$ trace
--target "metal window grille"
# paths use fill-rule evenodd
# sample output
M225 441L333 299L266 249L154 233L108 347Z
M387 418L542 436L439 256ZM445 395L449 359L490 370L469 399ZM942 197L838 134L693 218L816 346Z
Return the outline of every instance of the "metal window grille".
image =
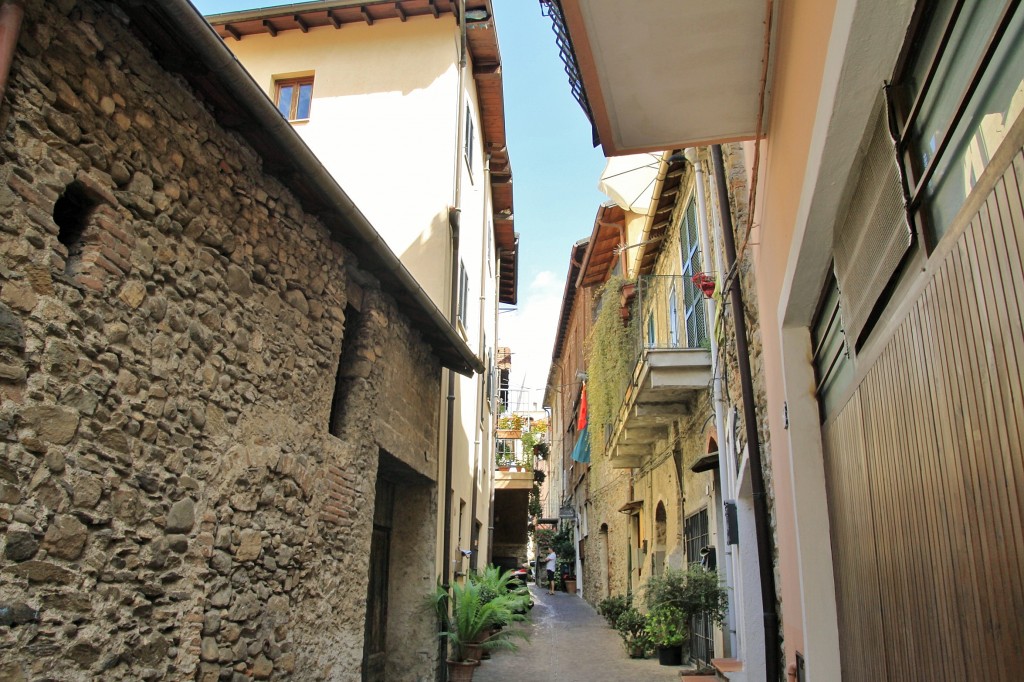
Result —
M571 38L568 30L560 0L540 0L542 14L551 18L557 46L567 74L572 95L580 105L592 126L593 143L596 147L600 142L596 127L594 123L594 117L583 84L582 77Z
M706 508L684 519L684 539L688 564L692 566L701 564L701 549L710 545L708 513ZM692 617L690 624L690 651L692 659L709 664L714 655L714 633L712 621L705 615Z

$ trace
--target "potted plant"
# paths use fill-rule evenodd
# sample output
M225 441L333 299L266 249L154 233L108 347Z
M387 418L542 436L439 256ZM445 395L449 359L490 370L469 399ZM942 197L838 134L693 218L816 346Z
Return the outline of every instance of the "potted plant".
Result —
M651 645L650 636L646 628L647 622L646 616L633 607L629 607L619 614L615 628L623 640L628 653L631 658L644 658Z
M724 621L728 606L727 593L720 583L716 572L707 570L698 564L694 564L685 570L668 568L659 575L651 577L647 583L644 597L647 608L652 614L664 609L671 609L680 615L680 622L684 630L694 617L704 615L713 623L720 626Z
M451 595L439 584L431 595L431 602L443 626L440 635L449 641L451 653L448 663L450 681L470 682L479 659L471 657L479 651L487 651L500 649L516 650L512 637L528 637L523 629L503 627L526 618L514 612L515 607L521 603L522 596L510 594L486 595L483 586L469 579L464 586L456 583L451 586Z
M566 592L572 594L576 593L575 561L576 557L572 528L565 524L554 537L552 546L557 556L560 569L559 574Z
M663 605L654 609L648 614L647 623L647 631L658 652L659 661L660 665L681 665L683 658L683 647L687 639L686 619L684 614L678 607Z
M716 282L714 276L708 273L702 272L698 272L692 276L692 280L697 287L701 290L705 297L710 298L713 296L716 288Z

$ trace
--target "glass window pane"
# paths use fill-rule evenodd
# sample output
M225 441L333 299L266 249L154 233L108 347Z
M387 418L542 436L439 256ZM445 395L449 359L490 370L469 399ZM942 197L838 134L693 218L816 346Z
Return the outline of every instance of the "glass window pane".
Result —
M968 0L960 12L957 22L924 100L912 131L918 168L923 171L933 160L937 146L944 135L953 113L984 50L986 44L1002 11L1002 3L982 0ZM929 28L927 42L937 41L944 28L945 20L933 20ZM922 80L930 59L923 58L915 65L913 81ZM937 18L945 19L948 13L939 11Z
M927 222L936 241L947 229L1024 106L1024 10L1018 9L979 84L965 115L953 133L950 143L925 191Z
M309 119L311 102L313 83L304 83L299 86L298 98L298 102L296 110L296 119Z
M279 111L287 120L290 116L294 85L281 85L278 89L278 95L277 106Z

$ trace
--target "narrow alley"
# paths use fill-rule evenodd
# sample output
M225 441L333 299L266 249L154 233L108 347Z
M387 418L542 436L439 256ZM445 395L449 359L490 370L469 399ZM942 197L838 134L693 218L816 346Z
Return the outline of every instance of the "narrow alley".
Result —
M531 585L535 604L529 625L530 641L521 643L517 652L494 652L490 660L484 661L474 675L474 682L509 682L513 681L556 682L622 682L626 680L663 681L679 681L681 668L659 665L656 655L645 659L630 659L626 653L621 639L585 600L560 592L550 595L544 589Z

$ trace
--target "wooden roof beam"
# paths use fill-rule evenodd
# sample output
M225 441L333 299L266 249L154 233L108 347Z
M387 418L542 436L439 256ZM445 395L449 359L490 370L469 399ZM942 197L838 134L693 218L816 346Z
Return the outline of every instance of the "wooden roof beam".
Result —
M436 0L428 0L428 4L431 11L435 19L439 18L439 12L438 8L436 4Z
M270 20L264 19L261 24L266 28L268 32L272 37L277 37L278 31L274 26Z
M229 34L237 41L241 41L243 35L235 27L230 24L224 24L224 30Z
M402 22L407 22L407 16L403 7L402 6L401 2L395 2L395 8L397 13L399 17Z
M373 18L370 14L366 6L360 6L360 12L368 26L372 26L374 22Z
M473 69L473 73L474 77L497 77L501 75L501 64L494 62L486 63L474 64Z
M333 10L327 10L327 16L333 25L335 29L340 29L342 25L341 20L335 15Z
M293 16L294 21L298 24L300 30L304 33L308 33L309 26L305 20L302 15L297 14Z

